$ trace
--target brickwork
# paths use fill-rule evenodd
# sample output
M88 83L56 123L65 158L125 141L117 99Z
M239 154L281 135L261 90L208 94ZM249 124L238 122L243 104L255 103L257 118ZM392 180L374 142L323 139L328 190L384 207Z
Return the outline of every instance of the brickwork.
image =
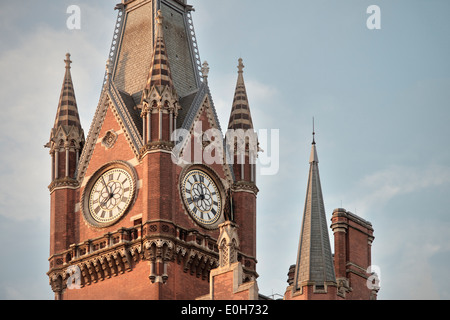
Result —
M367 287L367 279L370 275L366 272L371 264L371 246L374 239L372 226L369 222L364 220L350 212L340 208L334 210L332 218L332 223L331 227L334 233L335 251L334 262L336 274L340 289L341 297L350 300L358 300L362 299L367 300L372 299L374 292Z
M188 114L192 127L201 122L202 133L189 128L192 136L182 153L192 163L177 165L171 160L174 143L170 141L180 106L180 98L197 90L198 72L193 59L192 36L185 19L191 9L184 1L162 2L157 30L166 46L156 46L152 51L155 26L156 2L152 0L134 0L121 2L125 11L123 35L117 40L118 52L113 79L107 78L109 91L103 93L80 161L80 152L85 142L81 124L72 132L62 134L62 124L52 129L51 141L47 144L52 158L52 181L50 185L50 252L48 277L56 299L75 300L141 299L148 300L255 300L259 298L257 282L256 217L258 189L255 180L255 167L249 163L249 155L255 151L246 146L245 163L241 165L236 158L233 166L221 163L208 164L203 155L209 144L196 141L207 129L220 128L205 82L191 106L178 120ZM285 300L307 300L368 299L376 297L376 292L367 288L367 269L371 264L371 244L373 240L373 230L370 223L343 209L333 212L332 227L335 237L335 255L332 261L325 218L306 220L303 247L299 252L313 266L311 270L298 263L289 269L289 285L285 294ZM200 223L187 203L206 199L205 190L196 200L182 195L190 188L181 188L183 178L193 169L202 171L211 177L210 184L219 186L210 194L222 196L221 216L209 225ZM240 58L238 80L229 128L253 129L243 77L243 64ZM132 187L123 187L118 202L128 203L130 190L136 191L128 208L104 208L118 194L105 181L93 195L100 194L97 199L89 197L91 189L111 167L122 172L128 181L132 177ZM314 141L310 187L313 195L310 207L305 206L307 214L320 210L325 216L317 165L318 161ZM95 201L112 216L112 210L119 209L117 219L104 224L95 222L93 205ZM117 104L120 97L115 88L133 95L137 107L133 118L126 115L136 106L127 98L127 105ZM78 289L71 288L71 267L79 268ZM70 61L67 54L65 84L69 83ZM201 209L202 218L211 212L214 219L217 211ZM150 68L153 58L158 66L159 73ZM74 96L72 85L64 90ZM109 181L120 183L119 178L111 177ZM211 201L218 209L220 201Z

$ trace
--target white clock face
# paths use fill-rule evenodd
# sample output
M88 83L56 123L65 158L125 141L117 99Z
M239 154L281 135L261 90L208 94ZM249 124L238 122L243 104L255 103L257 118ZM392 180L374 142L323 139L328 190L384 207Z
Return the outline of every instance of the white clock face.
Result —
M126 170L119 168L115 168L107 171L100 176L95 182L89 194L89 213L96 222L101 223L110 223L119 219L125 212L128 208L133 198L134 192L134 182L132 177Z
M193 218L202 225L207 226L213 225L218 221L221 216L222 208L222 201L219 189L213 179L209 175L202 171L198 170L192 170L186 174L182 182L181 189L184 203L188 211Z

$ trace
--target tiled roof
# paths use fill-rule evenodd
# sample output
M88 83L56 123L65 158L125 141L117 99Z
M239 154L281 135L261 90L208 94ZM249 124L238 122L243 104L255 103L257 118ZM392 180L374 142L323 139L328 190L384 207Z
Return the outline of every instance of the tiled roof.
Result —
M324 204L319 173L316 145L314 140L312 147L310 161L310 167L305 204L304 209L302 226L294 279L294 285L299 289L304 284L314 284L318 286L326 285L324 283L336 282L332 257Z
M66 65L66 69L60 97L56 116L54 126L54 130L61 126L68 127L72 127L70 126L81 128L81 126L73 84L70 69L71 69L70 65L72 61L70 59L70 54L67 52L65 61Z
M169 65L169 60L167 54L162 25L163 18L160 10L156 18L157 24L156 39L154 47L153 56L149 73L146 85L144 91L146 94L150 91L152 87L164 87L166 86L174 88L172 77Z
M229 122L228 129L245 129L243 130L253 129L253 124L249 104L245 84L243 76L243 71L244 67L242 59L239 59L238 72L238 76L233 103L232 109Z

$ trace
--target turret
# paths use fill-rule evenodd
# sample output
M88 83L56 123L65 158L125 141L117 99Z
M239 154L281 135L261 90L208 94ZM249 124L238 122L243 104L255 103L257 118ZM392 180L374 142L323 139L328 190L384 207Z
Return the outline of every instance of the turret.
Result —
M242 59L239 59L238 70L238 76L226 138L227 150L227 159L232 165L235 178L235 182L232 188L233 210L233 215L236 223L242 227L246 230L253 230L250 232L242 232L243 228L239 229L239 237L241 241L241 252L244 252L243 256L243 260L244 271L252 275L248 280L253 280L257 278L256 269L256 199L259 191L256 185L256 162L258 147L258 142L256 133L254 129L243 74L244 65Z
M81 126L73 84L70 70L71 66L70 54L68 53L65 60L66 65L65 70L65 74L60 97L54 125L51 131L50 140L44 147L50 148L50 154L52 158L51 174L51 179L52 183L49 188L52 189L57 186L66 185L72 185L77 182L74 181L80 155L85 141L84 132Z

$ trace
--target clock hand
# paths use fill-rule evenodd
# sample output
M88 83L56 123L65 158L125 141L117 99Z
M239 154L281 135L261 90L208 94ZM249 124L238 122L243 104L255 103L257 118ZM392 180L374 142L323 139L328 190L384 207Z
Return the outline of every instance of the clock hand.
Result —
M102 177L102 181L109 195L111 195L111 194L110 190L109 190L107 185L105 181L103 175Z

